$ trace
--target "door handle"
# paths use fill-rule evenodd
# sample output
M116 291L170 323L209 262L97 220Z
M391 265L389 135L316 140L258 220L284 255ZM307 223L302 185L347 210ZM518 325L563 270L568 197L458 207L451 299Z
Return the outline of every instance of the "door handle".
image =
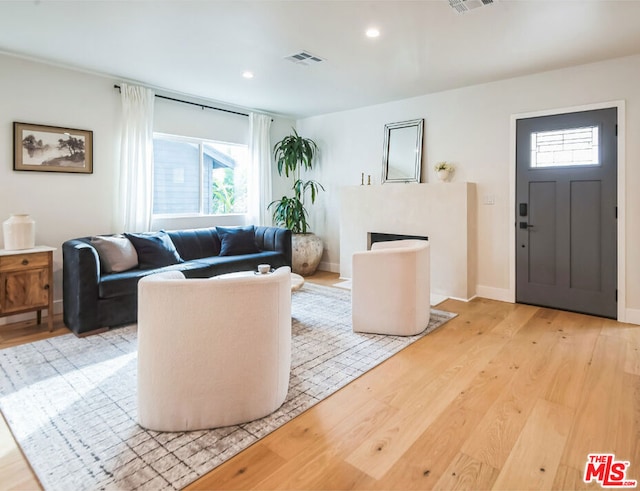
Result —
M526 222L519 222L519 228L521 229L525 229L534 227L534 225L529 224Z

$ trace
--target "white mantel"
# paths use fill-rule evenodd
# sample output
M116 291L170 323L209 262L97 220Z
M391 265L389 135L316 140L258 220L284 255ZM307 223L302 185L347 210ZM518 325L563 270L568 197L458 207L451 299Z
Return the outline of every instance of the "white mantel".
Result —
M475 295L476 273L476 204L474 183L451 183L403 184L398 183L366 186L341 187L340 221L340 275L344 278L351 278L352 270L351 259L354 252L366 250L369 232L427 236L430 242L431 260L431 293L467 300Z

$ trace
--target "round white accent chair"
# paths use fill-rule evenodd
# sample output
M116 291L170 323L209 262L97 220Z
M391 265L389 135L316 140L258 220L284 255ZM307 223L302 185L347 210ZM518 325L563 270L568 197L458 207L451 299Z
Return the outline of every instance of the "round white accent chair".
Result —
M371 250L354 253L352 259L352 324L354 332L407 336L418 334L428 327L430 316L430 250L428 241L408 239L394 241L376 242L372 245Z
M138 287L138 422L142 427L157 431L188 431L234 425L264 417L280 407L287 396L291 363L291 284L289 267L281 267L271 274L221 278L185 279L183 273L172 271L150 275L140 280Z

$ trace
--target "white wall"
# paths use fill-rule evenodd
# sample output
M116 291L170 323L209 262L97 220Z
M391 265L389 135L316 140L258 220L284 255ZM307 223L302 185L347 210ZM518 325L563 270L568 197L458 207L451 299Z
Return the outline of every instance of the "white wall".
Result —
M62 263L61 244L66 240L77 237L118 232L114 214L117 197L117 172L119 157L120 113L121 109L119 92L112 87L119 80L0 54L0 221L4 221L11 213L29 213L36 222L36 242L58 248L54 255L54 295L57 311L61 309L62 285ZM89 130L93 131L94 148L93 152L94 174L26 172L13 171L13 125L15 121ZM248 137L248 118L156 99L155 116L155 130L163 132L201 137L246 144ZM217 220L196 218L188 221L175 220L154 224L158 227L181 228L243 222L238 217ZM272 141L277 141L289 132L292 124L290 120L276 119L272 125Z
M327 190L310 209L312 228L324 239L326 250L321 267L339 272L339 187L360 184L361 171L371 175L374 183L380 183L384 123L425 117L425 146L423 152L423 182L434 180L433 164L444 159L458 165L454 180L477 182L478 248L477 290L500 294L509 289L509 180L510 116L516 114L617 100L626 101L626 233L626 307L640 323L640 249L634 246L640 239L640 195L633 184L640 182L640 120L640 55L445 92L297 121L299 133L317 140L320 147L318 166L311 176L324 184ZM61 299L61 244L66 239L86 235L116 232L113 210L116 198L120 105L119 93L112 87L118 80L0 54L0 221L14 213L30 213L37 223L36 242L59 248L54 256L55 298ZM14 121L92 130L94 134L94 173L90 175L12 171ZM202 136L246 142L246 119L220 113L167 102L156 104L156 126L159 131L181 134L203 131ZM272 142L277 141L290 132L292 121L276 118L272 126ZM287 191L290 184L274 176L274 197L278 198ZM199 222L164 224L167 228L199 226ZM485 195L495 196L495 206L482 205Z
M640 215L640 194L635 191L634 183L640 182L640 139L635 137L640 131L640 55L438 93L349 111L298 120L298 133L316 140L322 151L314 176L328 188L312 211L311 228L324 239L326 250L321 266L338 272L341 259L339 253L339 187L360 184L361 172L371 175L374 183L380 183L384 124L392 122L421 118L425 118L425 142L423 152L423 182L434 181L433 164L444 160L454 162L457 168L453 181L477 182L478 269L477 273L478 291L497 298L505 298L510 288L509 255L513 245L510 240L509 198L510 148L510 117L515 114L618 100L626 100L626 217L626 307L630 316L640 322L640 257L640 248L633 247L640 239L640 222L634 218ZM484 196L495 196L495 205L482 205Z
M56 247L54 255L54 299L59 300L62 294L62 259L60 247L63 241L78 236L112 232L114 200L115 164L117 160L117 117L119 113L118 97L113 88L112 80L1 55L0 56L0 153L0 220L4 220L12 213L29 213L36 222L36 243ZM93 175L13 171L13 124L19 122L59 126L93 131Z

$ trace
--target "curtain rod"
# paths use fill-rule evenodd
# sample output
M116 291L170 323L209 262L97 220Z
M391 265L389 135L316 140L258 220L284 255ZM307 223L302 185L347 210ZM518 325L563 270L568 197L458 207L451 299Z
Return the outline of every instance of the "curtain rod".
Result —
M203 109L208 109L230 113L247 117L249 116L249 114L235 111L216 107L206 105L169 97L161 95L154 94L155 97L176 102L197 106ZM121 90L120 86L116 84L114 87L116 89Z

